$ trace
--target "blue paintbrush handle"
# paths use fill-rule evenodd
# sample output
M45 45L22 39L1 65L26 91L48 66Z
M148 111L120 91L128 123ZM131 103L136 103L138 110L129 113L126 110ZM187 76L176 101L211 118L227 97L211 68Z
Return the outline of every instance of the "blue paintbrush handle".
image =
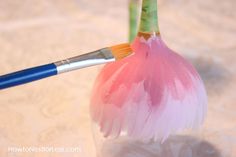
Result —
M113 53L112 52L111 48L107 47L109 48L104 48L85 54L69 58L49 64L44 65L31 68L15 72L1 76L0 77L0 89L2 89L6 88L23 84L37 80L51 76L74 70L83 68L96 65L102 64L115 61L116 60Z
M49 64L48 64L31 68L15 72L1 76L0 77L0 89L2 89L18 85L23 84L37 80L51 76L56 75L57 73L57 69L55 64L53 63Z

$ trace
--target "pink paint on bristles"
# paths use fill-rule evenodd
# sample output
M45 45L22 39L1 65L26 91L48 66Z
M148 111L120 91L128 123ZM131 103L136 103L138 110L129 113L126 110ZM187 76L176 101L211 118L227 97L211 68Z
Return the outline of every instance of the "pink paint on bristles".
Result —
M207 98L205 89L201 78L192 65L179 55L168 48L162 40L160 36L152 36L147 40L142 37L137 37L132 44L133 55L122 60L105 65L96 80L91 101L91 114L92 118L99 126L101 131L105 137L115 138L125 134L132 138L137 139L146 140L151 139L164 141L169 135L188 128L198 128L203 122L207 109Z

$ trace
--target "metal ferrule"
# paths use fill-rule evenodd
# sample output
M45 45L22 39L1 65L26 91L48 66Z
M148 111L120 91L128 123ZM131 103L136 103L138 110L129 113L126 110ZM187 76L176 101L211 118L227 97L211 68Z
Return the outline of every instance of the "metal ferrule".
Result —
M115 59L113 55L112 54L111 50L108 48L104 48L93 52L78 56L70 58L60 61L53 63L56 65L57 71L58 74L74 70L87 67L110 62L115 61Z

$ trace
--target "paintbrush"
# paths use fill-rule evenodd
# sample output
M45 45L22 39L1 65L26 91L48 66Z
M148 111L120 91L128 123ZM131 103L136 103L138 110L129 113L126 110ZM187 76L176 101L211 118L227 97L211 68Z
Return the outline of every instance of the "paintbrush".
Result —
M85 54L77 56L63 60L48 64L30 68L11 73L0 76L0 89L8 88L11 87L27 83L48 77L59 74L67 72L78 69L85 68L91 66L102 64L119 60L124 58L132 54L131 46L127 43L123 44L121 44L109 47L104 48Z

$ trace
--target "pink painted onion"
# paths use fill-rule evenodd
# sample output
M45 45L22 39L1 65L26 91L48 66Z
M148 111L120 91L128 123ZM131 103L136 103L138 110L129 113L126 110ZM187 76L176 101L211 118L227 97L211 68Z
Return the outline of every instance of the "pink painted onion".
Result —
M134 52L132 56L116 62L107 64L102 70L96 80L91 101L91 114L92 118L99 126L101 131L105 137L117 137L125 134L132 138L144 140L153 139L158 139L165 140L171 134L187 128L198 128L203 122L207 109L207 97L203 83L199 75L192 65L179 55L167 47L159 35L159 30L149 31L141 31L132 44L132 48ZM155 0L143 0L143 6L148 10L145 2L149 3L151 2L155 4ZM142 29L142 19L144 10L142 10L141 27Z

